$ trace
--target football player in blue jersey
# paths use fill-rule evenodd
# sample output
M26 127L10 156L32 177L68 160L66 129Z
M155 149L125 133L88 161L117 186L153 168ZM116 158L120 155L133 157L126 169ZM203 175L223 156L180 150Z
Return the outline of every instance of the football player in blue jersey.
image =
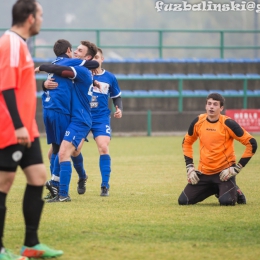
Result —
M92 120L90 110L90 104L93 86L93 78L91 73L85 66L76 66L72 67L56 65L42 65L35 69L36 72L42 71L73 79L73 82L71 105L70 123L67 129L59 150L60 173L59 175L60 181L59 190L59 194L52 199L51 199L46 202L62 202L71 201L68 193L72 170L70 159L72 155L76 152L80 153L81 148L92 126ZM90 60L97 54L97 47L92 43L86 41L82 41L80 46L76 50L84 55L85 59Z
M99 88L94 86L93 91L91 103L92 125L91 131L96 142L99 154L100 154L99 163L100 170L102 182L101 183L101 196L109 196L109 184L111 169L111 159L109 153L109 145L111 137L111 133L110 116L111 112L109 108L109 97L112 98L115 107L114 118L121 118L122 116L123 104L122 106L121 92L115 75L109 72L102 68L102 64L104 60L103 51L98 47L98 51L93 60L95 60L99 63L99 67L95 70L98 72L94 75L94 80L97 80L99 83Z
M71 119L71 100L73 84L71 79L65 78L58 75L49 74L48 79L49 79L48 90L43 85L44 92L42 96L43 112L43 116L47 138L47 143L52 145L52 152L50 158L50 165L52 176L52 180L46 182L46 187L50 190L50 195L47 195L46 199L54 198L57 195L59 187L59 172L60 170L59 159L57 155L59 151L61 143ZM72 47L70 43L63 39L59 39L54 45L54 52L58 58L52 64L69 65L82 65L83 61L79 59L72 59ZM87 178L83 165L83 158L81 154L75 151L71 157L75 168L81 180L86 180ZM83 65L90 69L95 69L99 64L95 61L87 61L85 60ZM80 191L84 193L84 189ZM55 81L52 81L54 76Z
M93 91L91 102L92 126L91 131L96 142L100 156L99 164L101 175L102 180L101 185L101 196L109 196L109 184L111 169L111 159L109 153L109 145L111 137L110 114L111 112L108 105L109 103L109 97L112 98L115 108L114 118L121 118L122 116L123 104L122 106L121 92L117 80L113 74L103 69L102 65L104 58L102 50L98 47L98 51L93 60L95 60L99 63L99 67L96 70L97 73L94 76L94 80L97 80L99 83L99 87L94 86ZM84 58L84 52L78 48L74 53L75 57L82 59ZM82 189L80 189L79 184L84 183L86 186L86 180L79 176L78 189L78 194L83 194ZM60 176L55 172L55 179L58 180ZM48 87L53 87L50 83L45 86Z

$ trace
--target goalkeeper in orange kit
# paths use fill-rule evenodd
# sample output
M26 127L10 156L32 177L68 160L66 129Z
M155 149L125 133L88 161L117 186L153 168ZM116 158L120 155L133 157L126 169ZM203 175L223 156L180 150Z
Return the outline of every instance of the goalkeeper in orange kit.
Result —
M246 165L257 150L257 143L253 136L252 136L235 121L228 117L221 114L224 108L225 99L219 93L211 93L206 100L206 113L198 116L191 124L184 138L182 146L186 165L188 183L179 197L178 201L180 205L196 204L210 196L215 194L218 198L220 205L235 205L236 202L242 204L246 203L245 197L236 184L235 177ZM198 168L196 170L193 160L193 153L192 144L199 138L200 142L200 155ZM237 163L234 148L234 139L238 141L245 146L245 150L241 158Z

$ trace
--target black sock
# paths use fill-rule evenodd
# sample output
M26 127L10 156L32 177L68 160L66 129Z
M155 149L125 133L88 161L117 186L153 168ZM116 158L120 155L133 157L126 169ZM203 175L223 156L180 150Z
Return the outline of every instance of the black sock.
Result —
M6 198L7 194L2 192L0 192L0 250L4 247L3 242L4 225L5 221L6 209Z
M27 184L24 196L23 205L23 212L25 221L26 229L24 244L26 246L30 247L34 246L39 243L38 235L37 232L39 225L44 202L42 199L43 186L34 186Z

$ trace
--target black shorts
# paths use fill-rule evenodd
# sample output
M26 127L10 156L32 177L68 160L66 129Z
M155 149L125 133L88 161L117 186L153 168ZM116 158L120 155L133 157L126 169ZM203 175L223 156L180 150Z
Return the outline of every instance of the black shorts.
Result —
M185 188L183 192L188 200L189 204L195 204L204 200L210 196L216 194L220 199L224 194L228 193L235 201L236 199L236 182L235 177L230 178L228 181L221 181L219 175L220 173L216 174L210 175L203 175L205 174L198 175L200 181L195 185L188 184Z
M16 171L18 166L19 166L23 169L29 166L37 164L42 164L43 160L41 151L39 138L35 138L33 142L31 143L31 147L29 148L19 144L12 145L0 150L0 171L14 172Z

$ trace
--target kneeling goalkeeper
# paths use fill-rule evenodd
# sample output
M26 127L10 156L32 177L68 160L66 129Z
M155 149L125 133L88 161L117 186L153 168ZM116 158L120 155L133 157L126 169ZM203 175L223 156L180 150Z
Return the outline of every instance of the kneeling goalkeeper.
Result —
M206 113L198 116L191 124L184 138L182 146L186 165L188 183L179 197L178 202L181 205L195 204L202 201L212 195L217 195L220 205L236 205L234 203L245 204L246 200L244 195L236 184L235 176L243 169L257 150L257 143L254 137L241 127L237 122L226 116L221 114L224 108L225 98L217 93L211 93L206 100ZM199 149L200 155L198 169L196 171L193 161L193 150L192 145L199 137L200 143ZM237 163L234 148L234 139L238 141L246 147L241 158Z

